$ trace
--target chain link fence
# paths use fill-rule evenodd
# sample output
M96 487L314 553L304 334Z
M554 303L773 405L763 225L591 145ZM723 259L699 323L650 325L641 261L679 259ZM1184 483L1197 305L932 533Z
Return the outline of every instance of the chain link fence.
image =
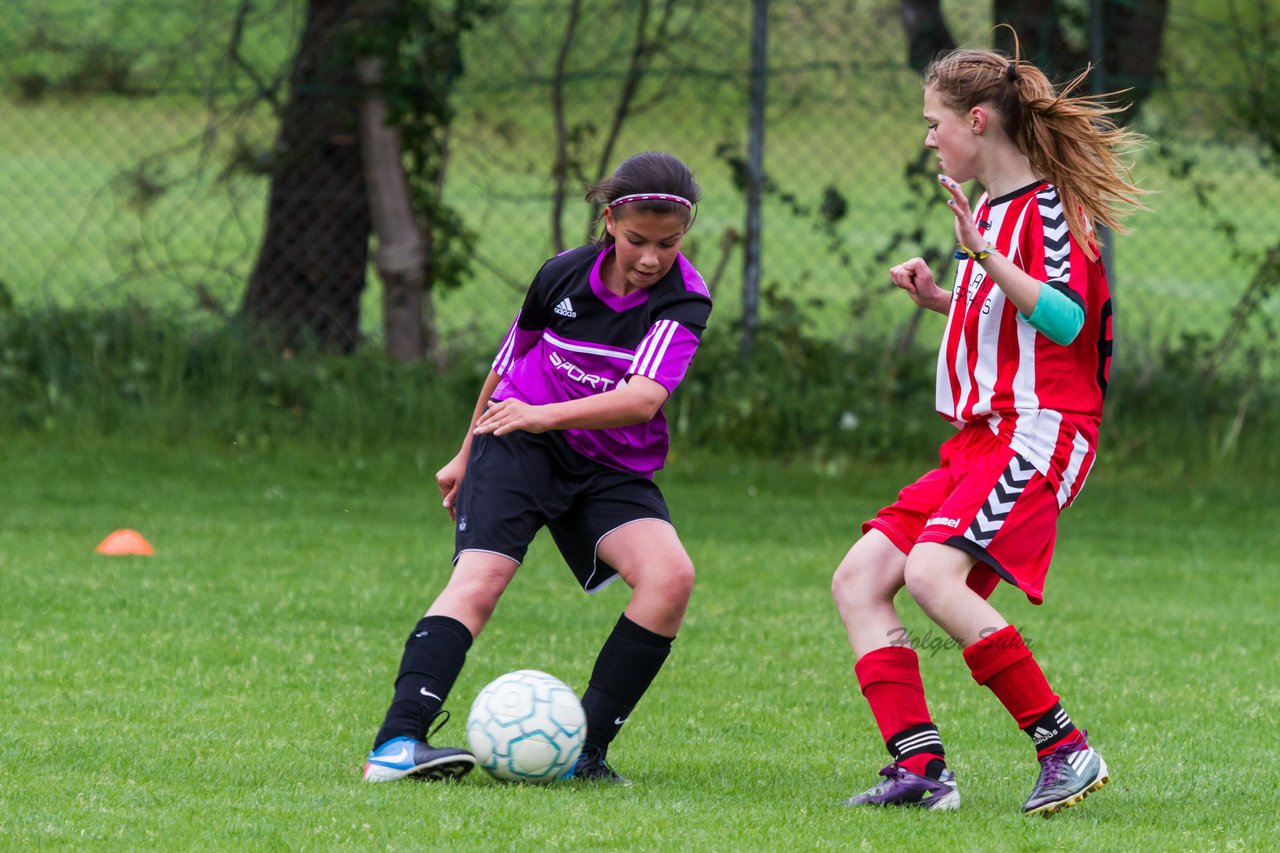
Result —
M181 315L194 324L226 322L240 313L263 258L266 234L282 203L306 211L281 264L309 285L293 289L284 310L303 312L338 269L356 267L359 284L348 300L366 346L381 342L384 303L365 220L321 215L361 204L361 176L337 198L326 170L348 169L359 148L358 109L366 92L322 50L310 77L290 79L295 52L318 6L340 15L352 4L331 0L224 3L207 0L15 0L0 19L0 217L0 295L17 311L58 308L95 310L122 306ZM441 198L473 234L468 271L458 286L434 289L434 318L446 351L496 343L540 261L592 234L591 209L581 201L583 185L638 150L661 149L679 155L698 173L705 195L685 249L716 291L716 334L735 334L741 303L750 3L511 0L477 23L461 44L466 69L456 81ZM952 240L949 215L931 180L932 159L923 157L920 78L907 64L899 3L829 0L772 4L769 30L762 255L763 317L797 311L816 335L883 341L910 322L906 299L889 298L888 266L915 253L945 259ZM1280 164L1240 116L1250 104L1250 49L1239 44L1242 23L1203 4L1173 2L1167 11L1160 83L1135 120L1152 142L1136 154L1134 173L1152 193L1128 235L1114 237L1111 260L1121 346L1154 356L1190 334L1274 354L1272 323L1280 307L1265 280L1267 252L1280 243ZM280 123L300 97L319 107L323 156L273 198L271 177L284 157ZM959 42L984 45L990 37L991 9L985 4L942 4ZM357 235L323 230L334 222L367 229ZM569 10L579 12L573 39L566 38Z

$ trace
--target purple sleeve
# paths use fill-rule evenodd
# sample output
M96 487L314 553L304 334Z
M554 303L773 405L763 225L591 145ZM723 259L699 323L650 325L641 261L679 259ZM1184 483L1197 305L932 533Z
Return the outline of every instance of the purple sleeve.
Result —
M492 365L493 372L501 376L505 376L506 372L516 361L530 350L541 336L541 330L530 330L522 329L519 324L521 313L518 312L508 332L504 338Z
M652 326L638 348L627 373L628 377L633 375L646 377L662 384L669 392L673 392L685 376L699 344L699 339L694 333L674 320L660 320Z

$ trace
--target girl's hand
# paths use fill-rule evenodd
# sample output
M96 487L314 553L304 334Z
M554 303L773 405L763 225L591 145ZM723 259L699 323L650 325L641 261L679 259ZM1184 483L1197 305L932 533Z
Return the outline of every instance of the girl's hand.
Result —
M467 458L460 453L436 473L436 478L443 500L443 505L452 520L456 521L456 510L455 505L457 492L465 473Z
M488 401L487 409L477 421L474 433L478 435L488 433L503 435L518 430L536 434L545 432L552 427L546 420L543 407L531 405L513 398L498 402Z
M948 205L955 217L955 231L958 242L973 251L978 251L987 248L987 240L979 232L967 199L960 185L947 175L939 175L939 181L951 195Z
M948 313L950 302L950 294L938 287L926 262L919 256L891 268L890 277L894 285L906 291L916 305L942 313Z

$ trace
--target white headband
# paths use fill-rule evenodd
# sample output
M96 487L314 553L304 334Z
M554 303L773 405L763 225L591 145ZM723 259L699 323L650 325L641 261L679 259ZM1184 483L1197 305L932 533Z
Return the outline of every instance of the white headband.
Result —
M610 202L608 206L611 209L623 204L637 201L656 200L672 202L680 204L692 210L692 202L684 197L678 195L659 193L637 193L623 196Z

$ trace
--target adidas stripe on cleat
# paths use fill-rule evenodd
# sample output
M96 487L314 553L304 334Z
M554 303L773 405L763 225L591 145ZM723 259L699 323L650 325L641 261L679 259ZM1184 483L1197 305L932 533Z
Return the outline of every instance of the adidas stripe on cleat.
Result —
M1025 814L1039 814L1047 817L1059 811L1079 804L1091 793L1098 791L1110 781L1109 769L1099 753L1088 746L1086 732L1084 741L1061 746L1041 760L1041 772L1033 790L1023 807Z

